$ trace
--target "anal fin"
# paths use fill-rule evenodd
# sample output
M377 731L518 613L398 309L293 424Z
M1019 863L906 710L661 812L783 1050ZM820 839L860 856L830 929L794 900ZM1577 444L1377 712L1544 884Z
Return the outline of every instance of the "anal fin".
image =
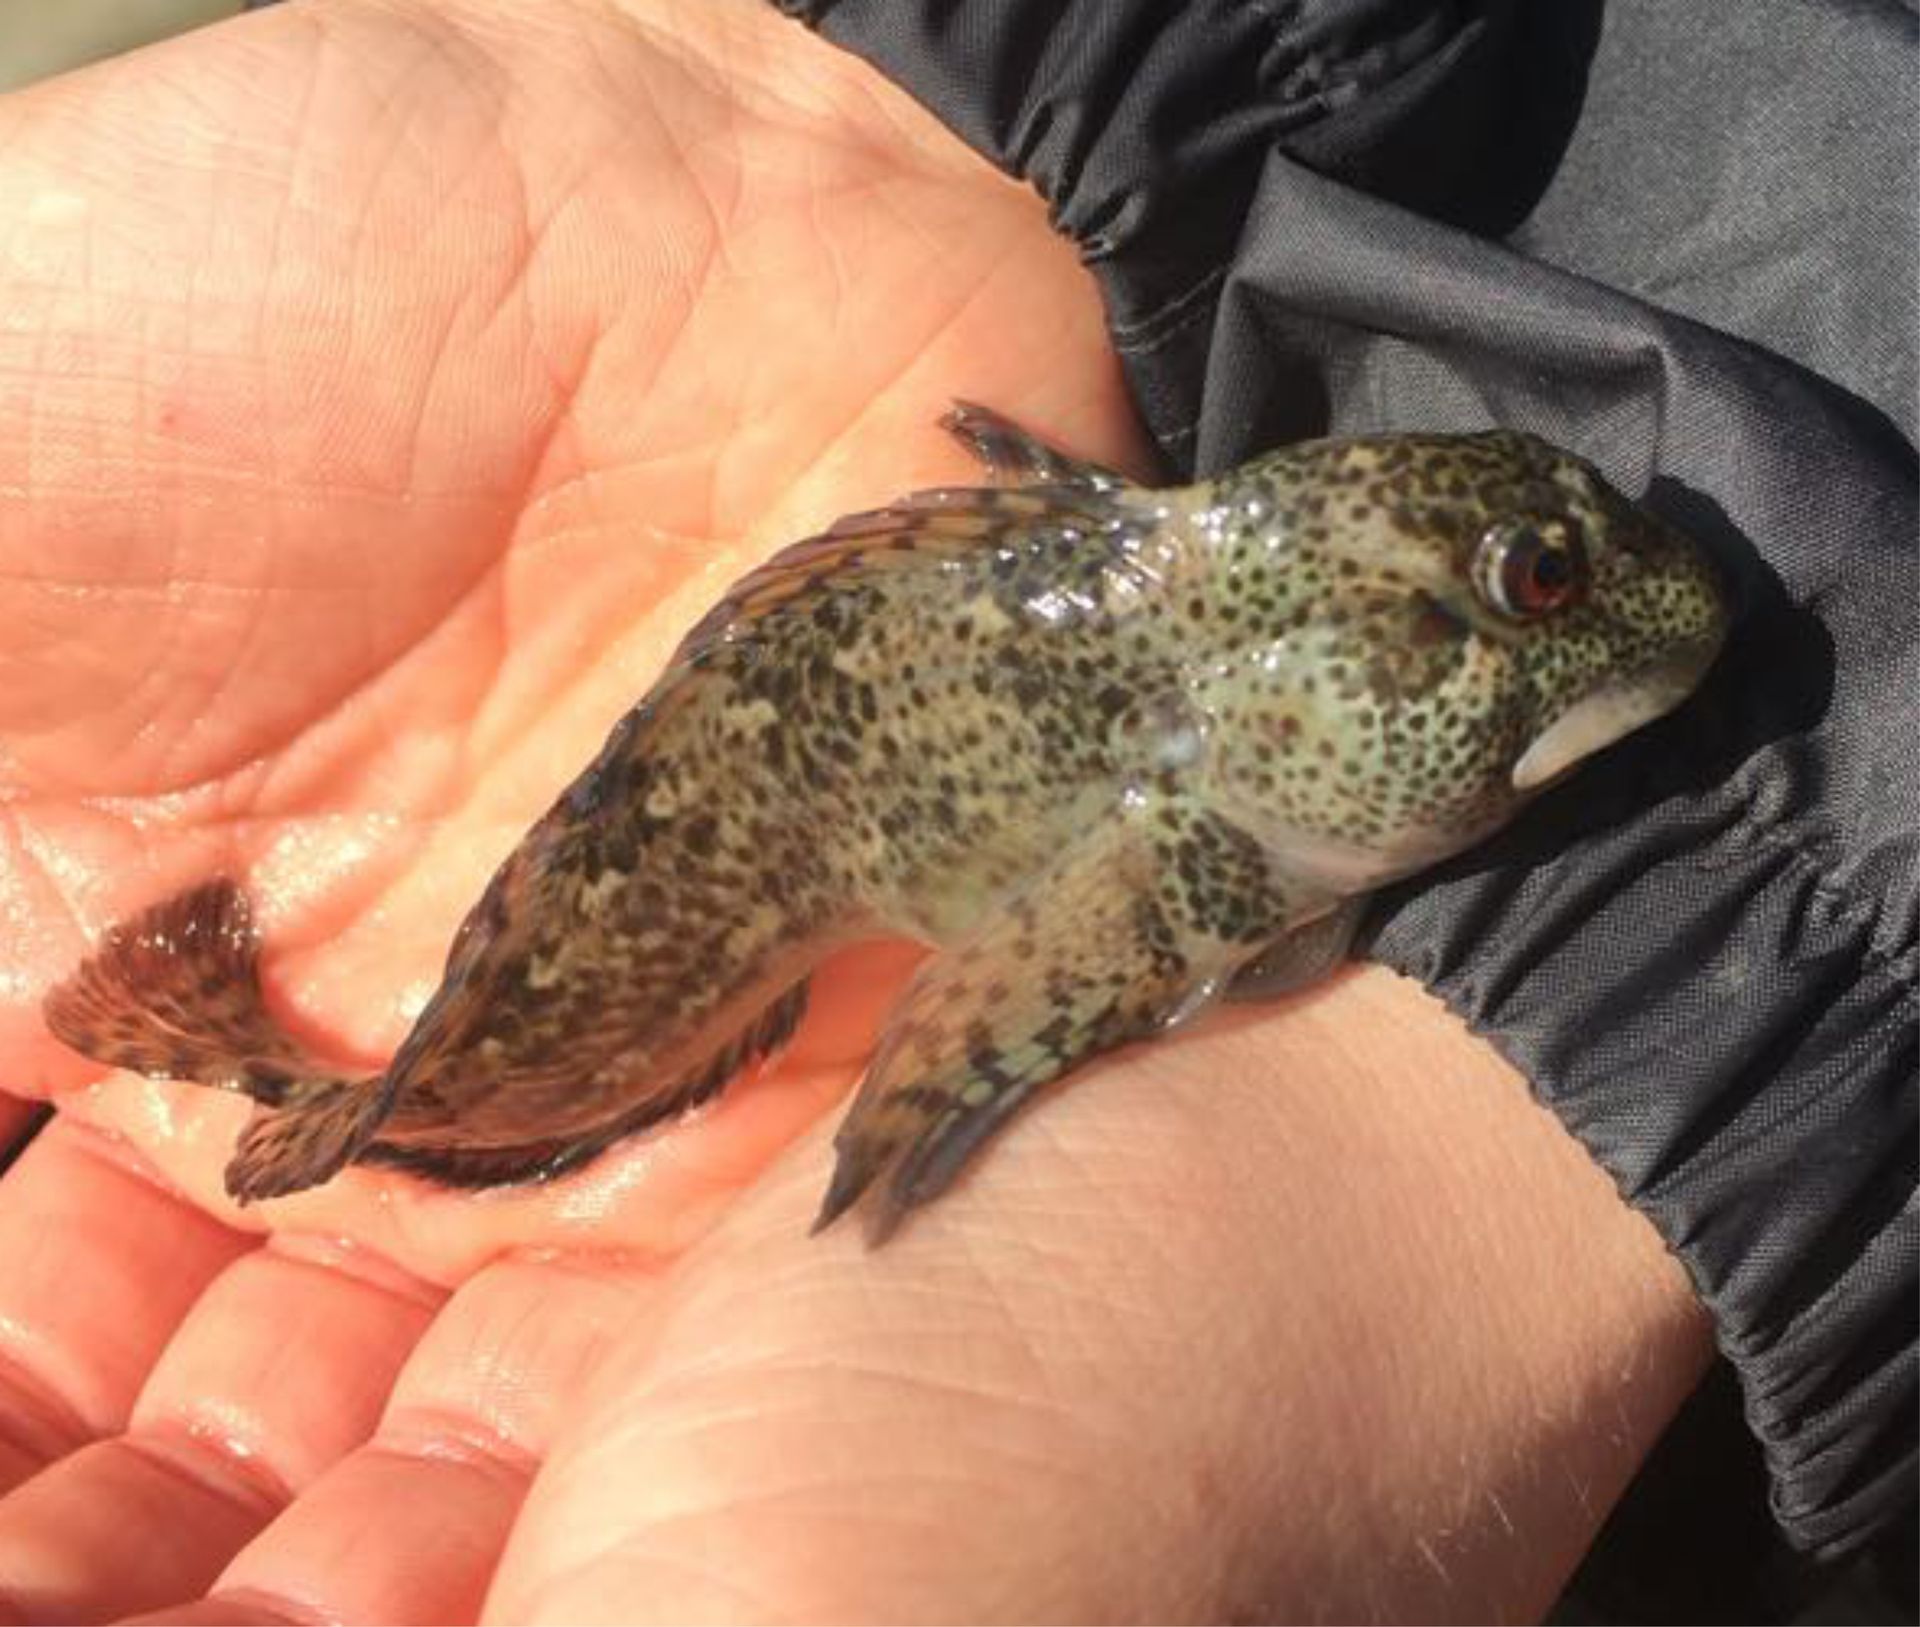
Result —
M543 1182L556 1179L589 1162L616 1140L642 1126L620 1126L587 1135L498 1146L415 1145L410 1143L374 1141L362 1153L359 1160L368 1165L401 1170L445 1187L477 1189Z
M676 1089L652 1096L602 1124L573 1135L491 1146L376 1139L359 1152L360 1162L403 1170L442 1185L471 1189L552 1181L583 1167L619 1141L679 1115L720 1092L748 1063L777 1049L795 1032L808 1006L809 982L804 978L784 991L700 1070Z
M291 1087L278 1107L257 1107L243 1130L223 1176L228 1193L242 1204L293 1193L322 1183L359 1157L391 1106L392 1087L386 1075L354 1080L301 1080Z

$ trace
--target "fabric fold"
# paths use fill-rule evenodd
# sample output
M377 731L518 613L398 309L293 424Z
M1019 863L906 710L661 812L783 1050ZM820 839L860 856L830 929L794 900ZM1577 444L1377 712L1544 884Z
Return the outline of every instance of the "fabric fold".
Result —
M792 9L909 89L976 148L1041 191L1098 276L1135 401L1175 471L1209 473L1274 443L1320 434L1516 425L1572 447L1702 539L1734 577L1742 605L1733 643L1701 696L1550 795L1502 838L1385 898L1370 927L1370 952L1427 984L1508 1057L1668 1240L1711 1310L1773 1478L1774 1512L1795 1544L1828 1555L1856 1546L1913 1507L1919 1347L1920 755L1911 748L1920 640L1911 65L1920 40L1911 6L1756 0L1711 28L1660 0L1566 0L1553 6L1433 1L811 0Z

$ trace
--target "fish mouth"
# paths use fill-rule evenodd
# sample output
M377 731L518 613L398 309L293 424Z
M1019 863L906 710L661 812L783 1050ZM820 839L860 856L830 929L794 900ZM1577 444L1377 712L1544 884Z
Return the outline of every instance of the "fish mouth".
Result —
M1538 790L1570 771L1585 759L1675 708L1693 691L1717 655L1722 640L1715 636L1691 642L1657 663L1602 686L1579 700L1553 720L1530 744L1512 769L1512 787L1522 793Z

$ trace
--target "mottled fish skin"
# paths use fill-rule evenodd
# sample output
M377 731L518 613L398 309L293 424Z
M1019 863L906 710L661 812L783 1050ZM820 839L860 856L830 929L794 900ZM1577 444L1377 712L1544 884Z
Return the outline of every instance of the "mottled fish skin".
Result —
M241 1089L261 1103L228 1176L243 1199L300 1189L352 1161L394 1164L462 1185L548 1177L711 1093L798 1022L809 970L834 947L877 934L907 934L939 948L901 1000L841 1133L823 1224L870 1192L869 1236L943 1189L979 1143L1038 1088L1093 1054L1178 1023L1222 991L1265 992L1316 977L1341 956L1366 893L1480 840L1565 767L1684 698L1715 658L1728 618L1717 575L1690 541L1608 487L1588 465L1524 433L1394 436L1294 446L1192 487L1151 492L1051 450L984 409L962 406L946 422L1006 486L931 490L845 520L746 577L688 637L663 678L505 863L455 939L443 984L382 1076L345 1082L283 1040L260 1007L245 902L231 886L198 890L120 928L47 1005L55 1033L100 1060ZM194 1028L193 1005L218 987L218 1021Z

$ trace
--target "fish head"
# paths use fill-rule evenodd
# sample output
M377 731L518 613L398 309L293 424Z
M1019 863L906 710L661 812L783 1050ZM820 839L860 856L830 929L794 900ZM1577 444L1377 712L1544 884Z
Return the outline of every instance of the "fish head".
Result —
M1294 581L1288 622L1266 659L1284 674L1275 716L1294 738L1284 824L1343 856L1335 867L1345 882L1369 886L1411 872L1477 840L1583 761L1682 702L1713 664L1729 629L1729 601L1719 571L1694 539L1615 489L1587 462L1527 433L1499 432L1320 442L1277 455L1263 483Z
M1726 585L1712 558L1684 531L1609 486L1593 466L1531 436L1507 436L1517 470L1536 474L1511 480L1511 508L1489 512L1470 546L1455 553L1455 567L1497 648L1502 687L1523 720L1524 749L1507 771L1517 794L1544 789L1593 755L1681 704L1713 667L1731 622Z

